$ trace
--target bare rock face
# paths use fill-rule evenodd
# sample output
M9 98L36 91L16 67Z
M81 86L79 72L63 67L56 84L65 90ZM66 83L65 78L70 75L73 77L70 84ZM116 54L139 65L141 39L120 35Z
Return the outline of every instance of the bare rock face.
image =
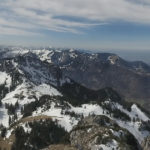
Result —
M143 150L150 150L150 136L146 138L142 144Z
M97 150L110 149L114 150L118 149L125 150L140 150L140 147L137 141L131 133L130 133L126 130L118 126L115 122L108 118L104 116L91 116L84 119L71 131L70 136L71 145L75 147L79 150Z

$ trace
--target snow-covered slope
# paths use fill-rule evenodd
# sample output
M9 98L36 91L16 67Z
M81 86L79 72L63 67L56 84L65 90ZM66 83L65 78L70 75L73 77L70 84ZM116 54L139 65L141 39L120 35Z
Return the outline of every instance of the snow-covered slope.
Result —
M23 82L22 84L17 86L15 90L10 92L1 100L3 104L0 109L1 113L0 114L0 123L7 127L9 126L9 116L5 107L5 103L9 104L10 105L15 105L18 101L19 105L19 108L17 110L18 119L20 119L22 116L20 110L21 112L21 107L23 107L25 105L35 101L41 97L42 95L46 95L57 96L57 95L61 96L61 93L56 89L50 85L45 84L37 85L36 85L32 83Z
M147 121L150 119L134 104L130 107L133 108L135 108L136 106L137 111L134 111L134 109L130 112L128 110L121 108L120 110L131 117L131 121L124 120L111 116L110 117L109 110L106 111L103 107L97 104L83 104L82 106L78 107L73 107L73 106L69 104L69 108L63 109L61 107L57 107L55 103L52 103L50 108L49 109L44 111L44 108L38 108L34 113L33 111L33 116L42 115L52 116L59 121L57 122L68 131L72 131L71 130L78 122L82 117L87 117L87 116L95 114L96 115L104 115L112 119L118 123L122 128L125 128L132 133L139 142L140 143L142 142L144 138L148 136L150 133L149 131L145 130L141 131L140 128L141 124L142 126L142 121ZM76 117L72 117L72 114L76 114ZM119 105L121 107L119 104L115 103L112 103L117 106ZM138 118L138 119L134 121L133 118ZM141 112L143 116L141 118Z
M6 84L7 87L10 87L11 83L11 79L10 75L9 75L5 72L0 72L0 85L5 84Z

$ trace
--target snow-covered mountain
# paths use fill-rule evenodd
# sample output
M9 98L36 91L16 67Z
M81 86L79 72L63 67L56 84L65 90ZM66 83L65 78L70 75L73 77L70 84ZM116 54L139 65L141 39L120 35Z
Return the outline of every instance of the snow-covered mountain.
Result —
M70 65L75 65L76 61L72 62L72 59L77 59L85 57L95 61L97 60L98 54L87 54L72 50L59 51L61 50L38 50L14 49L1 51L0 68L0 124L1 122L0 131L1 135L0 144L0 148L12 149L19 150L29 149L36 150L45 148L52 144L62 144L62 138L65 144L72 146L76 149L80 149L81 145L87 141L76 140L80 134L89 137L92 136L90 130L94 133L94 137L87 144L93 143L89 146L88 144L88 149L96 150L101 148L111 150L121 148L120 143L124 143L128 149L128 146L131 150L135 148L141 149L144 142L150 135L150 122L149 113L137 104L125 102L123 98L121 98L119 94L111 88L105 88L98 90L92 90L76 82L73 77L64 71ZM93 128L95 127L95 120L96 116L105 116L104 120L99 118L102 122L107 123L106 120L112 120L106 125L96 122L97 130L103 129L101 136L108 133L106 132L109 128L109 132L108 136L110 140L106 141L101 140L95 144L94 142L96 133ZM101 60L107 60L112 65L116 64L118 59L117 55L113 58L106 53ZM124 139L131 135L135 138L133 144ZM118 137L119 134L123 134L120 142ZM87 131L80 131L83 127L88 129ZM85 70L84 65L81 65L80 69ZM86 126L86 119L88 122L88 128ZM148 68L143 71L148 73ZM75 134L76 129L78 132L79 134ZM114 128L117 124L118 128ZM55 127L56 131L52 131ZM67 137L63 137L64 133ZM20 140L19 136L24 140ZM115 135L111 137L112 133ZM84 146L82 149L86 149Z
M103 88L107 87L111 87L120 93L126 100L134 102L136 101L148 110L150 109L150 66L140 61L133 62L129 62L121 58L115 54L107 53L95 53L78 50L70 49L57 49L53 48L41 49L32 49L16 47L1 49L0 54L1 58L10 58L29 53L34 53L42 61L48 62L49 64L53 64L59 67L65 76L68 76L75 81L91 89L97 90Z

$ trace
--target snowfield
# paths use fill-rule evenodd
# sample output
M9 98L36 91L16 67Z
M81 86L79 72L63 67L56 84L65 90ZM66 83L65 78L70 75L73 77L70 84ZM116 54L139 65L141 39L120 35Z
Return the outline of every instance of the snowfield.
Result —
M24 81L21 85L18 85L16 89L13 91L7 94L2 100L3 105L2 106L0 109L0 124L2 124L7 127L9 126L8 122L9 118L9 115L7 113L7 109L5 107L5 103L10 104L16 105L14 104L17 102L18 102L20 106L20 109L18 110L17 111L18 118L19 120L22 116L20 111L21 107L25 106L24 105L32 102L36 100L35 99L33 96L35 96L39 99L42 95L46 95L57 96L57 95L61 96L61 93L56 89L49 85L45 84L40 85L38 86Z
M11 75L9 75L5 72L0 72L0 85L5 84L6 84L6 87L10 87L12 80L10 76Z
M136 106L138 105L133 104L131 108L132 109L131 114L133 114L133 115L138 117L140 119L144 121L146 121L150 119Z
M28 98L34 96L35 96L39 99L42 95L49 95L54 96L58 95L61 96L61 93L57 90L51 86L46 84L36 85L26 82L25 82L20 85L13 91L7 94L5 98L3 99L2 100L3 103L14 104L18 101L21 106L22 106L26 104L36 100L33 98ZM20 98L22 95L24 97L22 101ZM18 97L19 95L20 97Z
M100 150L98 149L107 150L117 150L118 149L118 145L117 141L113 139L112 142L107 143L106 145L102 144L100 145L95 145L94 148L93 146L91 150Z
M2 124L6 127L9 127L9 122L8 124L9 116L7 113L7 109L5 109L5 105L2 105L0 109L0 124Z

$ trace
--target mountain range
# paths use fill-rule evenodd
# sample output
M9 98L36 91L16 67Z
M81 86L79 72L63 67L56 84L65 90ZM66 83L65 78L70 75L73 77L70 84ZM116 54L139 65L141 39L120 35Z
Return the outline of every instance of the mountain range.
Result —
M140 104L148 110L150 109L150 66L145 63L140 61L132 62L127 61L121 58L115 54L107 53L93 53L82 51L73 50L73 49L60 50L49 48L48 50L42 49L44 50L31 50L41 61L45 61L49 63L59 67L64 76L68 76L76 82L90 89L97 90L107 87L111 87L119 93L125 100L138 103ZM0 54L4 58L13 57L17 55L21 55L29 52L29 49L12 48L12 50L2 50Z
M91 53L70 49L60 50L49 48L36 50L17 47L0 49L0 124L1 122L0 131L1 136L0 141L0 148L8 150L42 150L51 149L57 150L64 149L69 150L73 149L80 150L115 150L119 149L124 150L149 150L150 144L150 114L148 110L150 107L150 66L142 62L128 62L114 54L106 53Z

